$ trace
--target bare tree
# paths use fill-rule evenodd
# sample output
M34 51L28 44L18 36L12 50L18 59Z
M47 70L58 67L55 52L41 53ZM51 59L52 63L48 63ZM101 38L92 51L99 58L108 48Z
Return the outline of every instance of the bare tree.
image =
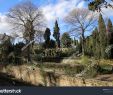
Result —
M32 53L32 49L34 48L32 48L34 43L30 44L29 45L30 41L33 41L35 36L38 34L39 36L40 32L40 28L44 26L44 17L42 13L41 9L36 6L31 2L29 1L25 1L27 2L22 2L10 9L9 13L7 14L8 20L8 21L13 28L15 32L16 31L18 33L22 32L23 36L24 40L25 38L26 44L29 44L28 48L27 46L28 52L28 61L31 61L30 53Z
M90 10L85 9L81 9L77 8L79 9L75 9L69 13L69 15L64 18L66 19L64 19L67 24L68 24L70 33L72 33L78 36L81 36L82 38L82 52L84 56L85 50L85 45L84 47L85 41L85 32L91 31L95 26L96 20L94 13L89 11Z

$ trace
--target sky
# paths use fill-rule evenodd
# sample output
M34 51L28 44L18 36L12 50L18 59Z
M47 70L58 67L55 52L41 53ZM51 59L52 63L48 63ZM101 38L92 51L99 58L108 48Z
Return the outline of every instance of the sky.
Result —
M45 15L45 17L47 21L47 27L49 27L50 28L52 33L53 33L53 29L55 21L56 20L58 20L59 25L61 34L65 32L69 32L68 31L67 27L66 27L64 22L63 19L66 15L68 15L69 12L76 8L87 8L87 2L86 2L83 0L31 0L35 5L40 7ZM0 0L0 33L5 33L10 34L11 32L10 26L9 25L6 20L6 16L5 15L9 10L11 8L17 4L23 1L26 1L24 0ZM113 12L110 11L113 11L112 9L103 9L103 16L106 18L111 18L112 22L113 20Z

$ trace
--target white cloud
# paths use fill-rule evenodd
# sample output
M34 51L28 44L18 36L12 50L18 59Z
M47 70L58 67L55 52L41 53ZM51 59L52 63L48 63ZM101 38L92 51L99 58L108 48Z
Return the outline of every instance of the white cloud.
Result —
M8 35L13 36L17 37L15 36L20 36L21 38L22 34L21 32L18 32L18 34L15 33L17 33L16 30L14 30L12 26L7 22L8 19L5 12L3 15L1 12L0 15L0 34L6 33Z
M80 8L84 7L86 2L85 1L81 1L77 6L79 8Z
M8 32L10 31L10 27L6 20L6 18L5 14L0 13L0 35L1 33L5 33L10 34Z
M55 20L59 18L61 22L63 18L72 10L76 8L82 8L86 5L84 1L82 0L57 0L57 3L55 4L53 4L50 2L50 0L49 1L50 3L47 5L45 5L41 7L46 18L48 22L48 26L50 27L52 23L53 24ZM0 33L4 33L11 34L11 30L12 32L11 28L8 23L7 23L5 14L0 13ZM113 10L109 8L105 9L107 8L103 8L103 11L104 15L110 17L108 16L113 16L113 12L112 12ZM52 26L53 28L53 25Z
M113 9L111 8L103 8L102 11L103 16L108 16L106 17L113 16Z
M62 19L65 15L66 17L67 13L73 9L78 6L78 7L82 7L84 5L82 1L81 3L82 0L57 0L59 1L55 4L52 4L51 1L48 5L42 6L42 7L44 14L49 24L50 23L54 23L54 20L57 18ZM0 13L0 33L4 33L11 34L11 30L12 32L10 25L7 23L6 18L8 18L4 15L6 14ZM18 1L23 1L21 0L20 0Z
M85 2L81 0L58 0L57 4L51 4L51 3L43 7L42 6L43 13L44 13L46 18L49 24L51 21L53 21L57 18L61 19L65 16L72 10L77 7L82 8L84 6Z

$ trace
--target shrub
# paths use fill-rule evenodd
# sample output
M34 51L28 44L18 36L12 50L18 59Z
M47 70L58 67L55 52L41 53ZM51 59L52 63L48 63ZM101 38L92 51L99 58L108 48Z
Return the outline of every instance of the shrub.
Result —
M99 67L98 72L101 74L109 74L113 73L113 66L109 64L100 64Z
M87 66L89 62L90 62L88 57L86 56L82 56L81 59L81 63L86 66Z

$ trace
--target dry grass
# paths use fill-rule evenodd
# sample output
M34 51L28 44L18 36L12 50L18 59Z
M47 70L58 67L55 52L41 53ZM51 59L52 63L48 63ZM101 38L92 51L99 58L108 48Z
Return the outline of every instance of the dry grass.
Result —
M113 65L113 60L112 60L100 59L102 60L97 60L98 64L106 64Z

